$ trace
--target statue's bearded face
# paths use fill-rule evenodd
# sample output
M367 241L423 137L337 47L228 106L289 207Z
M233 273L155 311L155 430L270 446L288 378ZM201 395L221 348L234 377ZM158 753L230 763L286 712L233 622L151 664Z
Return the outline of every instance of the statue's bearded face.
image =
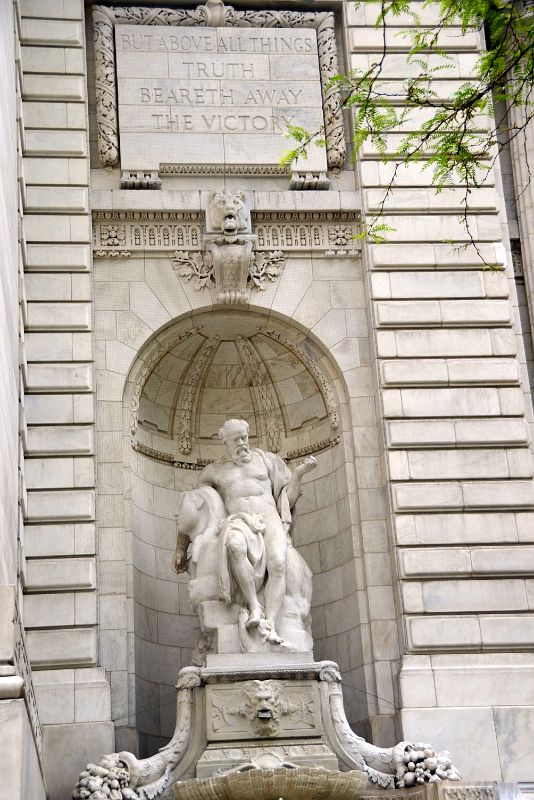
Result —
M235 426L226 433L224 441L229 458L236 464L248 463L251 459L251 455L249 446L248 431L247 426Z

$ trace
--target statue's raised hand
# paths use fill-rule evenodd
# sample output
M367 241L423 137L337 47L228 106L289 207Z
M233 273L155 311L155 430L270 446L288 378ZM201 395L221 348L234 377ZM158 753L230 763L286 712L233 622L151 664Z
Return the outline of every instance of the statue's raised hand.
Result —
M299 464L298 464L294 471L301 476L311 471L316 468L317 464L317 459L313 456L308 456Z

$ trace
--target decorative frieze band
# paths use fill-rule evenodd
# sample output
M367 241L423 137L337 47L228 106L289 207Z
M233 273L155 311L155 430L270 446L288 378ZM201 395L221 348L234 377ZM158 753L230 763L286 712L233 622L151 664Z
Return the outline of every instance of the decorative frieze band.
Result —
M99 211L93 213L93 240L94 256L101 258L128 258L136 252L150 251L155 254L167 255L172 253L176 261L191 259L199 261L192 253L203 250L204 212ZM329 256L356 255L362 246L355 237L359 230L358 214L354 212L252 212L252 230L256 236L255 251L267 251L262 261L258 261L255 273L260 282L265 278L266 258L268 252L271 267L273 253L280 251L287 253L311 251Z
M93 213L93 239L94 255L101 257L112 257L120 251L127 258L133 251L156 250L162 251L185 250L201 250L204 214L200 212L111 212L103 211Z
M159 171L159 175L220 175L224 176L229 173L227 165L223 163L214 164L196 164L186 165L161 163ZM289 173L287 168L274 165L268 165L242 164L240 165L232 165L231 172L235 175L250 175L275 176L288 175Z
M170 464L179 469L198 471L203 469L208 464L213 462L208 459L198 459L194 461L184 461L180 460L172 453L156 449L136 440L132 442L132 449L137 452L159 461ZM333 436L318 441L304 447L289 451L281 457L286 461L295 459L318 453L322 451L336 447L340 442L340 436Z
M353 212L256 212L252 214L254 230L257 237L256 250L279 249L285 251L314 250L314 252L323 251L325 255L353 255L361 250L361 242L355 238L359 231L359 215Z
M346 153L340 97L336 84L331 80L339 72L335 38L334 17L331 12L314 12L263 10L246 11L208 3L192 9L174 9L143 7L119 7L93 6L93 21L95 50L97 135L99 153L104 167L116 166L119 162L119 133L118 126L116 62L114 38L114 25L119 24L141 25L217 27L224 26L242 28L307 28L316 30L324 117L327 163L331 170L343 169ZM165 167L166 172L173 168Z

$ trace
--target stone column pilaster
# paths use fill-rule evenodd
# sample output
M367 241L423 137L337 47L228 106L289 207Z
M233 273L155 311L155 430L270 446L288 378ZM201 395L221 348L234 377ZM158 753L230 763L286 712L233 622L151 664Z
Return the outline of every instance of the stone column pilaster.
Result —
M20 46L18 62L22 86L19 123L22 154L20 187L24 214L21 227L23 268L23 361L24 393L23 418L25 522L24 547L26 561L23 617L39 710L44 729L44 759L50 797L69 796L71 779L65 756L78 766L81 749L93 758L113 747L109 686L103 670L98 667L95 539L95 494L91 252L91 220L88 196L89 175L84 5L81 0L42 3L38 0L21 0L20 5Z

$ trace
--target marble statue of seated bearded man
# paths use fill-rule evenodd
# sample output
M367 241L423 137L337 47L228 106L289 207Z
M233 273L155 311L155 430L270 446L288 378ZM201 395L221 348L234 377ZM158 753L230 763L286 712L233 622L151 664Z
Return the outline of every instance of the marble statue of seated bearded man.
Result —
M291 510L299 495L302 477L316 466L315 458L309 456L291 472L279 456L249 447L248 435L249 427L245 420L231 419L225 422L218 434L224 442L226 453L223 458L205 467L199 478L197 492L202 491L202 487L212 487L222 499L227 516L219 524L218 565L219 597L229 605L235 601L235 587L239 590L248 612L247 629L259 627L266 633L267 641L274 644L282 644L282 637L278 635L276 627L286 592L288 565L303 561L288 541L291 522ZM265 610L259 602L258 593L263 588ZM294 585L299 566L292 572L291 581ZM300 570L301 580L310 580L304 577L307 569L304 564L304 570ZM291 557L288 561L288 546L291 550ZM177 552L178 560L184 557Z

